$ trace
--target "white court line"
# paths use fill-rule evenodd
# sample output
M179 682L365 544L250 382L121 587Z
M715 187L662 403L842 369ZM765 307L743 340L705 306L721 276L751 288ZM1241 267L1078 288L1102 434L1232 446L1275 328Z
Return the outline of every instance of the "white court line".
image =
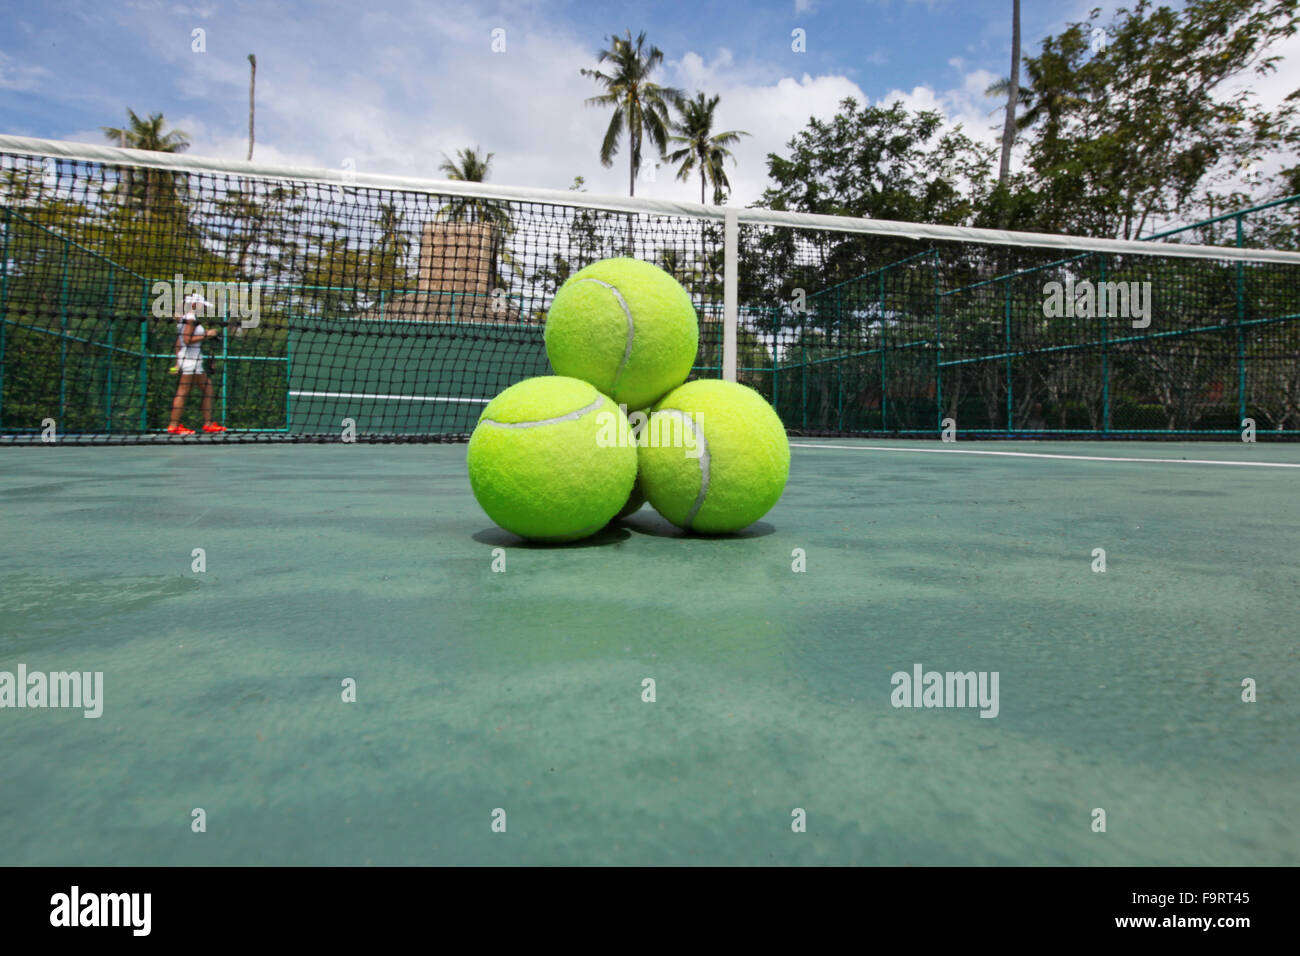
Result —
M290 390L289 395L296 397L312 397L380 400L396 400L438 402L487 404L492 400L485 398L470 398L435 396L391 395L364 393L330 392Z
M791 447L854 450L862 450L995 456L1088 461L1176 463L1256 467L1300 468L1300 463L1288 463L1218 460L1149 458L1106 456L1092 456L984 450L887 446L853 446L799 443L791 443Z

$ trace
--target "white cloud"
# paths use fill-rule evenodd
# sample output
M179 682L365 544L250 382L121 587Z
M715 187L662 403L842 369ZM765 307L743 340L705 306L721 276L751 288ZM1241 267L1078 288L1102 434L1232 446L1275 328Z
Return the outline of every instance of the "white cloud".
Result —
M911 91L893 89L876 100L878 105L887 106L895 102L902 102L908 109L937 111L951 124L960 123L971 138L983 142L998 142L1001 119L1001 105L984 94L987 87L999 78L993 73L983 69L972 71L964 75L960 86L940 91L928 85L915 86Z
M751 133L731 148L737 163L726 168L732 187L732 204L743 205L757 200L768 183L766 157L770 152L785 153L785 144L815 116L829 120L844 98L866 99L862 90L855 82L841 75L786 77L767 82L752 67L735 65L731 52L723 48L709 62L694 51L667 65L672 83L690 91L701 89L720 95L716 118L718 131L736 129ZM699 202L699 182L697 177L687 184L676 183L661 169L659 180L647 194Z
M139 38L140 50L103 79L93 93L107 104L103 122L119 122L124 104L143 112L154 108L147 95L136 98L140 60L150 63L150 74L187 99L167 119L193 136L192 154L243 158L246 152L247 52L258 54L256 159L285 164L337 167L348 157L363 171L437 177L442 154L475 145L495 154L491 182L564 189L579 174L593 193L627 193L626 143L608 170L599 164L598 150L610 113L582 105L599 88L578 70L594 66L603 41L598 32L576 32L526 3L489 16L475 6L443 2L435 9L419 5L365 6L345 20L329 17L299 19L276 8L188 9L180 19L150 4L149 15L100 11ZM970 67L978 59L953 56L938 81L868 97L857 81L840 73L774 75L770 63L755 62L741 48L695 49L665 63L657 78L661 83L719 94L718 129L741 129L753 134L732 148L739 165L728 167L735 204L752 203L767 185L766 155L777 152L814 116L829 120L845 97L887 105L898 99L911 109L934 109L980 142L998 143L1002 106L983 92L1000 74ZM654 183L638 182L637 194L698 201L698 180L679 184L665 167ZM0 85L46 82L39 67L19 68L0 54ZM1255 83L1263 100L1276 104L1294 85L1286 68ZM200 13L207 14L208 54L191 54L184 26ZM505 29L506 53L491 52L491 30ZM1291 63L1300 61L1299 36L1284 47ZM883 51L858 58L860 63L880 63ZM1000 17L996 28L1009 35L1009 25ZM87 89L64 98L92 96ZM354 55L340 55L340 42ZM96 129L88 140L103 142Z
M36 65L28 65L19 63L0 50L0 89L19 91L28 91L38 89L44 82L53 76L47 68Z

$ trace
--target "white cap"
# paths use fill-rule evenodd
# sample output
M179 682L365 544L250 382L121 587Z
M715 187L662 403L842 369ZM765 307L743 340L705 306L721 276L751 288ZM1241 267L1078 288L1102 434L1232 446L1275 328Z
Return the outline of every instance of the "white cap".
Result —
M184 298L184 304L188 307L190 306L201 305L207 308L212 308L212 303L206 300L198 293L192 293Z

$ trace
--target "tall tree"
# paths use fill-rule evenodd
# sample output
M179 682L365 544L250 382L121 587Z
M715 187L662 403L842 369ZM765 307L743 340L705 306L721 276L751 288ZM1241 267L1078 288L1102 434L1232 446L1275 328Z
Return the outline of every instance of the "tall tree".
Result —
M458 149L454 158L447 157L445 153L438 169L451 181L481 183L487 181L494 153L484 153L480 147ZM503 225L509 218L499 204L474 197L454 197L440 213L439 218L452 221L487 222Z
M253 156L254 140L254 99L256 64L256 58L254 54L250 53L248 59L250 66L249 111L249 144L247 158L250 162Z
M1010 167L1011 152L1016 133L1016 110L1019 104L1019 86L1021 33L1020 18L1020 0L1013 0L1011 68L1007 85L1007 102L1001 144L1001 152L998 181L999 186L1005 186Z
M887 107L866 105L847 97L830 120L813 119L787 143L785 155L768 154L769 185L756 205L776 210L969 226L991 193L996 153L992 148L974 141L958 127L948 127L936 111L909 111L899 102ZM915 241L817 230L803 237L784 229L759 232L740 244L740 273L769 299L790 301L795 288L816 289L915 256L918 250Z
M671 141L683 145L666 157L669 162L681 163L676 178L686 182L697 169L700 179L700 203L704 204L706 184L712 184L715 197L720 196L729 186L724 166L725 160L735 158L727 147L739 142L741 137L751 135L744 131L734 130L713 134L714 114L719 101L718 94L707 98L703 92L698 92L694 98L676 103L679 116L672 124Z
M1295 112L1294 101L1268 112L1251 89L1250 77L1276 72L1279 59L1272 44L1298 31L1297 0L1190 0L1179 10L1140 0L1102 27L1099 10L1044 41L1041 54L1025 61L1034 93L1021 122L1035 127L1029 139L1028 164L1041 209L1038 228L1103 236L1138 237L1162 221L1199 212L1197 204L1209 187L1235 179L1244 160L1278 149Z
M661 154L666 150L671 122L668 109L684 98L680 90L655 84L649 77L663 60L663 53L656 46L645 46L646 33L642 31L634 42L628 29L624 37L610 36L611 46L598 54L598 64L611 63L611 71L582 68L581 75L595 80L606 92L586 100L586 105L614 108L600 148L600 162L607 167L612 166L622 137L626 133L629 145L629 195L635 195L635 178L642 161L644 138L648 137Z
M107 139L116 145L129 148L175 153L184 152L190 145L188 134L178 129L165 131L166 120L161 112L150 114L147 119L142 119L128 107L128 125L122 128L110 127L101 127Z
M191 146L188 134L179 129L165 130L166 122L161 112L153 113L144 120L128 107L128 124L123 127L100 127L110 142L122 147L171 153L183 152ZM145 170L143 188L130 169L123 174L119 195L124 199L134 199L143 204L143 208L151 214L157 211L159 202L173 197L176 178L161 170Z
M439 212L437 218L447 221L462 221L487 224L491 237L490 266L490 280L495 287L502 281L499 264L511 269L517 264L507 245L507 240L514 234L515 227L505 203L474 197L454 197ZM459 149L454 160L444 155L439 168L450 180L464 182L485 182L488 176L494 153L484 153L477 147Z

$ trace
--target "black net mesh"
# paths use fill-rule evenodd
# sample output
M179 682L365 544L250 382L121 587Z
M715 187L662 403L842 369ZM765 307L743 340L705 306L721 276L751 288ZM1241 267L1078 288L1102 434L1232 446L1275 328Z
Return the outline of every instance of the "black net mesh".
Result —
M1261 437L1300 436L1300 264L1173 256L1154 247L1150 255L1063 251L1053 248L913 240L755 226L742 228L741 286L748 297L785 303L750 326L755 353L769 356L767 367L740 376L771 397L789 428L815 433L935 436L949 423L961 433L997 437L1181 437L1239 435L1247 418Z
M688 288L702 321L695 376L718 377L723 369L723 227L717 220L241 175L0 153L0 442L38 441L53 430L61 443L175 440L166 432L185 369L178 359L178 325L186 296L196 292L209 303L195 320L218 332L200 345L214 419L229 429L186 441L463 440L488 400L514 381L549 372L541 334L550 299L569 274L600 258L630 254L662 265ZM739 235L738 377L770 399L791 431L804 433L935 435L950 418L961 432L991 435L1211 435L1240 431L1242 417L1254 418L1262 435L1300 435L1300 265L1095 253L896 238L849 232L742 223ZM197 430L204 418L202 387L191 384L180 423Z

